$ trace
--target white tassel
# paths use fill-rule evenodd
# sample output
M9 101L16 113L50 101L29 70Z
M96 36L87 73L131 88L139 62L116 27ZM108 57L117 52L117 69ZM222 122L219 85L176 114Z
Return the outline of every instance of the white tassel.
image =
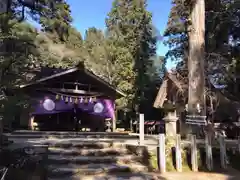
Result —
M83 102L83 98L81 96L80 101L81 104Z

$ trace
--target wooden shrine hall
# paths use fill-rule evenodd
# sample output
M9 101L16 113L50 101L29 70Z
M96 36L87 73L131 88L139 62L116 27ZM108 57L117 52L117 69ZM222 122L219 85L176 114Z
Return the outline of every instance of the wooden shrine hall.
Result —
M42 130L79 131L83 129L87 129L90 131L106 131L108 125L108 130L113 130L116 128L115 107L115 99L124 96L124 93L117 90L107 82L100 78L90 71L86 69L83 63L81 63L77 66L69 69L53 68L46 67L41 69L39 73L35 75L31 83L25 84L20 86L20 90L31 99L31 111L29 114L29 118L28 125L30 129L35 130L35 129Z

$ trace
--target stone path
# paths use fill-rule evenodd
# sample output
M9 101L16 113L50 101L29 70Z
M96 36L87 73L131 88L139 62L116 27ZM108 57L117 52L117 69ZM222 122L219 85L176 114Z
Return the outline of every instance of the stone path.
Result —
M48 173L47 175L49 180L67 180L91 179L95 178L106 179L112 178L113 174L120 173L128 174L134 172L146 172L148 169L148 163L143 162L144 150L147 148L131 145L127 145L130 140L127 136L120 134L119 135L115 134L115 137L110 137L114 134L104 134L97 136L93 133L91 134L79 135L79 137L65 137L73 135L66 135L62 138L60 133L59 137L51 137L51 134L39 132L39 134L36 132L31 133L25 132L23 133L18 133L9 135L10 140L13 140L15 146L32 146L41 145L48 146L48 157L47 164Z
M9 138L15 141L15 146L19 146L48 145L48 179L51 180L128 180L193 180L240 180L240 176L238 172L231 176L222 174L204 173L199 172L195 173L167 173L162 175L154 173L143 173L148 171L148 165L142 161L143 159L144 149L138 148L129 148L126 144L136 144L136 140L132 139L125 139L121 138L121 135L118 135L119 140L118 144L116 138L118 137L111 138L104 134L104 137L99 136L92 137L81 135L81 137L69 138L71 137L53 138L49 138L47 133L45 138L41 137L38 138L30 133L22 134L17 134ZM141 147L139 146L131 146L134 147Z

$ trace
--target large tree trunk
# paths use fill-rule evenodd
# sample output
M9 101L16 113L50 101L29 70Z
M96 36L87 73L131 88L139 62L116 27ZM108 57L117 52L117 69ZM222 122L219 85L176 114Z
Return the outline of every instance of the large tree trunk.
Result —
M195 4L194 4L192 8L191 19L191 26L189 34L189 48L188 71L189 85L188 94L188 114L190 115L194 115L199 114L197 115L205 116L206 112L205 103L205 91L204 93L205 85L204 65L205 57L205 4L204 0L197 0ZM202 109L201 113L197 112L197 104L199 104Z

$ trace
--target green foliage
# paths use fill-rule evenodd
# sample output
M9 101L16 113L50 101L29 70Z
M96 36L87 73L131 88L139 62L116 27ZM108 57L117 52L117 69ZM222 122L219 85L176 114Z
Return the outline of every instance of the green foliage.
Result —
M148 90L148 85L150 82L149 69L153 66L152 63L151 57L155 56L156 50L156 41L153 30L152 17L151 13L146 10L147 5L145 0L135 0L131 1L123 0L115 0L112 9L108 15L106 21L108 38L110 39L111 45L112 48L118 50L115 53L115 61L119 61L119 72L120 80L117 86L128 94L127 100L128 108L131 108L133 104L139 105L144 98L144 92Z
M108 39L102 31L95 28L89 28L86 32L84 43L85 56L84 58L89 68L102 78L104 79L111 84L116 86L118 79L118 72L119 64L118 66L119 61L114 61L114 57L115 53L117 50L112 48L110 41Z
M135 0L131 2L126 0L116 0L113 5L112 9L106 19L107 32L104 32L94 27L88 29L85 34L84 38L71 24L72 20L70 7L65 0L57 0L51 1L41 0L36 4L30 4L24 1L14 1L8 14L0 15L0 38L1 43L0 66L0 84L1 88L9 87L14 88L21 84L31 81L34 77L40 66L44 65L69 68L75 66L80 61L84 61L88 69L127 94L126 98L117 99L118 108L125 108L132 109L132 104L139 104L153 101L161 79L158 75L164 73L165 63L165 58L156 56L156 35L154 27L152 23L152 14L146 10L147 5L144 0ZM12 108L17 109L24 107L16 105L15 96L12 100L1 93L2 103L4 107L1 114L7 117L13 115L13 114L6 112ZM26 21L30 17L42 26L40 30L36 29ZM16 100L25 104L26 100L24 97ZM23 6L25 10L22 11Z
M52 36L51 42L55 42L55 38L60 43L68 35L67 31L69 30L71 21L69 6L63 1L58 0L49 2L50 1L41 0L36 5L23 1L17 1L13 0L8 13L2 14L0 16L0 50L1 48L0 57L0 89L1 111L0 116L2 116L9 121L13 120L13 116L24 106L20 103L26 103L26 98L20 95L17 97L6 97L2 89L13 88L30 80L34 76L31 72L35 70L40 63L43 63L54 58L49 58L49 54L51 54L52 48L53 44L43 42L50 39L47 34L43 34L45 39L42 39L42 33L37 31L35 28L25 21L26 16L25 15L26 12L42 25L44 32L50 32ZM51 22L44 21L44 19L51 19Z
M239 48L239 21L236 19L239 19L240 15L238 10L240 5L237 0L232 1L216 0L205 1L206 7L206 34L205 38L206 46L206 74L217 84L222 84L227 85L226 89L234 95L239 97L239 77L239 70L238 72L239 64L239 58L240 53ZM177 66L177 70L182 76L187 77L188 42L188 32L191 27L191 21L190 17L191 7L188 3L188 0L180 1L176 0L172 0L173 5L171 10L165 35L167 38L166 43L170 48L166 56L179 62Z
M42 26L42 30L45 32L49 32L57 34L59 38L61 41L65 41L67 38L66 34L67 35L69 35L70 25L72 21L71 12L70 7L65 0L57 0L51 5L46 7L42 7L40 16L39 21L40 25ZM46 4L48 4L47 2L46 0Z
M1 42L1 49L0 64L1 62L0 71L0 83L1 87L18 84L24 81L24 75L25 71L34 60L34 56L38 54L34 43L37 33L33 27L26 23L18 23L14 20L9 20L7 25L8 33L2 31L0 38Z

